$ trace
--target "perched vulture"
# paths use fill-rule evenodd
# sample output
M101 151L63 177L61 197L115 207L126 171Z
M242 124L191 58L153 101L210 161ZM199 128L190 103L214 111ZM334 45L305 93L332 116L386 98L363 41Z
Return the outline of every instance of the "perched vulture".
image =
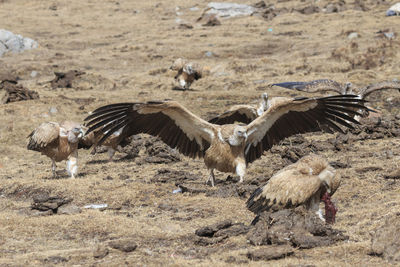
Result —
M360 114L349 108L365 109L363 101L352 95L339 95L319 98L290 98L273 106L249 124L229 124L219 125L210 123L196 116L187 109L175 101L154 101L143 103L121 103L104 106L97 109L85 119L89 128L88 133L100 128L105 134L98 143L99 146L113 133L123 127L128 127L127 136L144 133L159 137L172 148L177 148L182 154L194 158L199 157L204 158L205 165L210 171L209 181L214 185L214 169L224 172L236 173L242 183L247 164L252 162L258 158L266 151L286 137L299 133L303 133L320 130L322 126L326 129L344 132L337 124L352 128L349 122L359 123L347 114Z
M198 64L196 63L188 62L181 58L177 58L173 63L170 68L172 70L177 72L177 73L174 78L178 81L180 86L182 90L187 90L194 81L199 79L203 77L205 74L209 72L209 68L207 67L202 67Z
M310 93L319 92L333 91L342 94L354 94L358 96L358 98L363 99L363 100L372 93L380 90L391 89L396 89L400 91L400 82L396 80L390 81L385 81L369 85L362 88L353 88L352 84L348 82L347 84L342 85L335 81L324 79L307 82L288 82L273 84L273 85L282 87L290 89L295 89L301 91L312 92ZM361 117L367 117L369 114L368 110L364 110ZM355 119L359 120L358 115ZM372 111L376 111L372 109Z
M124 133L125 126L117 131L113 133L109 138L102 143L102 146L105 146L107 148L107 152L109 157L109 161L112 161L116 151L121 152L122 147L128 144L128 139ZM89 133L82 137L79 142L78 148L91 149L89 148L94 147L92 154L96 153L96 147L98 142L104 135L100 128L97 130ZM86 126L85 128L86 132L87 130Z
M28 150L38 151L47 156L52 160L52 167L53 177L56 177L56 162L59 162L63 160L67 160L67 172L73 179L77 174L77 163L78 153L77 151L79 139L85 134L81 125L75 122L69 121L65 121L59 124L55 122L47 122L43 123L28 136L29 140L27 147Z
M307 209L314 211L323 219L319 206L322 200L325 204L325 218L327 223L333 223L335 219L335 214L337 210L334 206L330 199L340 185L340 175L333 167L329 165L326 159L315 154L311 154L302 158L295 163L287 166L272 176L266 185L257 189L250 197L247 202L247 206L249 210L257 214L270 210L275 211L287 208L293 208L304 204Z

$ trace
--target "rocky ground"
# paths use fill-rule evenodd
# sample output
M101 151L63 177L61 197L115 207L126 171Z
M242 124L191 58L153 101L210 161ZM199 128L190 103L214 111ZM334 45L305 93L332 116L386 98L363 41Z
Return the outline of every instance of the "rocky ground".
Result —
M7 53L0 57L0 185L0 266L42 265L188 265L219 266L236 264L300 266L343 265L379 266L399 263L400 176L399 172L400 144L400 92L386 91L370 95L368 104L382 112L382 118L369 120L345 134L308 134L287 139L250 165L244 184L237 184L238 178L217 172L217 183L214 188L204 185L208 173L202 160L190 160L153 138L145 135L135 136L113 162L107 162L107 153L92 155L86 150L79 151L79 178L69 179L62 163L58 163L58 179L52 179L50 159L26 149L27 135L43 121L82 120L94 109L108 103L162 99L168 98L177 100L207 120L234 104L255 103L263 91L272 96L315 96L319 95L271 87L271 83L329 78L359 86L400 77L399 60L399 17L385 17L385 12L395 1L310 1L306 0L253 2L246 3L255 6L253 16L218 18L202 14L208 2L204 1L56 1L0 0L0 14L3 29L34 39L39 44L38 48L18 53ZM300 208L272 214L263 214L255 225L250 225L255 216L245 208L245 201L258 186L263 185L277 170L312 152L323 155L342 173L343 182L332 198L338 208L336 223L328 227ZM178 56L186 58L210 68L210 75L196 81L188 91L173 90L176 85L169 67Z

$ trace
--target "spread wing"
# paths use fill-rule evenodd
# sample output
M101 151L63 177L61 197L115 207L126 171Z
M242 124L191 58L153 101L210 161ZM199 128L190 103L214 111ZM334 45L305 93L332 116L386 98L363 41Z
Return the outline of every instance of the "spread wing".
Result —
M183 154L192 158L203 157L205 151L210 145L216 131L215 126L200 118L195 115L178 103L173 101L162 101L158 102L136 103L122 103L109 105L98 108L89 116L85 120L90 127L88 133L100 127L104 135L97 144L100 145L113 133L123 127L128 127L126 136L129 136L140 133L146 133L154 136L158 136L167 144L172 148L176 148Z
M44 148L51 144L52 144L58 141L60 128L58 123L52 122L45 122L47 123L42 123L40 126L30 133L28 137L29 139L27 147L28 151L29 150L39 151Z
M229 109L230 110L219 115L209 120L210 123L221 125L228 124L232 124L236 122L238 122L248 124L257 118L257 112L255 108L251 106L245 105L236 105Z
M382 82L370 85L360 90L360 95L362 99L364 99L370 94L376 91L380 90L391 89L395 89L400 90L400 82L396 81L385 81L383 82Z
M263 211L271 209L275 211L281 209L295 207L303 204L319 191L322 185L320 179L315 175L308 175L301 172L293 165L289 165L271 178L266 185L257 189L250 197L247 202L247 206L249 210L255 213L259 213Z
M288 82L272 84L274 86L279 86L285 88L291 89L295 89L299 91L303 91L311 93L332 91L340 94L344 94L344 88L337 82L333 80L327 79L318 79L320 80L315 80L308 82Z
M366 101L357 98L355 95L340 95L333 96L318 98L298 98L282 101L271 107L259 117L252 122L247 127L248 136L246 146L246 158L247 162L251 162L260 157L264 151L269 149L274 145L278 143L285 138L295 134L325 130L329 132L337 131L344 132L337 124L352 128L349 122L359 124L352 116L361 114L354 109L369 110L362 104Z

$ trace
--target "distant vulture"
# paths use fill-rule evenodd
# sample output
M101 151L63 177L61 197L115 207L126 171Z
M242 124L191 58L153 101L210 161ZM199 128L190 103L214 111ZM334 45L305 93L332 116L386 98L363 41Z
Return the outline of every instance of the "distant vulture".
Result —
M209 72L209 68L207 67L203 67L196 63L188 62L182 58L178 58L178 59L174 61L170 68L172 70L177 72L177 73L174 78L178 81L180 86L182 90L187 90L194 81L199 79L203 77L205 74Z
M48 157L52 160L52 167L53 177L56 178L56 162L59 162L63 160L67 160L67 171L71 178L75 178L78 170L77 163L78 153L77 151L79 139L84 135L84 132L81 125L78 123L70 121L65 121L59 124L55 122L47 122L43 123L28 136L29 141L26 149L40 152Z
M360 114L350 108L365 109L363 101L352 95L339 95L320 98L297 98L279 102L249 124L230 124L218 125L210 123L196 116L187 109L175 101L154 101L143 103L121 103L104 106L97 109L85 119L89 128L88 133L100 128L104 134L98 145L102 144L111 134L123 127L129 126L126 136L143 133L159 137L172 148L177 148L182 154L194 158L199 157L204 158L205 165L210 171L209 180L214 187L214 169L224 172L236 173L242 183L247 164L252 162L261 156L264 152L285 138L295 134L321 130L321 126L327 130L344 132L337 124L352 128L349 122L359 123L347 114Z
M121 152L122 148L129 143L127 138L125 134L123 134L125 127L124 127L113 133L109 138L102 143L102 146L106 146L109 158L109 161L112 161L116 151ZM82 137L79 142L78 148L82 148L89 149L92 147L94 147L92 154L96 154L96 147L98 142L104 135L100 128L97 130L89 133Z
M343 85L342 85L335 81L326 79L322 79L320 80L315 80L308 82L291 82L277 83L273 85L291 89L313 93L318 92L324 92L331 91L342 94L353 94L357 95L359 99L364 99L372 93L376 91L388 89L396 89L400 91L400 82L396 80L390 81L385 81L369 85L365 87L361 88L353 88L353 85L349 82ZM370 113L366 110L362 113L362 117L366 117ZM359 121L359 116L355 118Z
M249 210L257 214L263 211L275 211L287 208L292 208L303 205L308 209L314 211L324 220L318 205L322 200L325 204L325 216L326 222L331 223L335 222L335 214L337 210L334 206L330 199L340 185L340 176L333 167L329 165L326 159L315 154L311 154L302 158L297 162L286 167L279 171L270 178L266 185L257 189L250 197L247 202L247 206Z

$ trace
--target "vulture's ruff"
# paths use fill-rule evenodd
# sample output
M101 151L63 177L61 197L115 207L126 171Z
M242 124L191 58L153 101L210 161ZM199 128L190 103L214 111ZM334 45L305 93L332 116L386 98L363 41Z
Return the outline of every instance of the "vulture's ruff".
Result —
M159 137L172 148L176 148L183 154L192 158L203 157L206 166L210 171L211 184L214 184L214 169L224 172L237 173L242 183L247 164L260 157L264 152L285 138L295 134L317 131L324 129L343 132L338 125L352 127L349 122L359 123L347 114L360 114L349 108L366 109L362 101L353 95L334 96L319 98L298 98L279 101L260 116L247 125L234 124L216 125L203 120L175 101L156 101L144 103L121 103L104 106L97 109L85 119L89 128L88 133L102 127L104 135L97 145L102 144L112 133L123 127L128 127L127 136L144 133Z
M84 132L81 125L75 122L69 121L65 121L59 124L54 122L46 122L41 124L40 126L30 133L27 149L40 152L48 157L52 160L52 167L53 177L56 177L56 162L59 162L63 160L67 160L67 172L73 179L77 175L78 169L77 163L78 153L77 151L79 139L83 136Z

